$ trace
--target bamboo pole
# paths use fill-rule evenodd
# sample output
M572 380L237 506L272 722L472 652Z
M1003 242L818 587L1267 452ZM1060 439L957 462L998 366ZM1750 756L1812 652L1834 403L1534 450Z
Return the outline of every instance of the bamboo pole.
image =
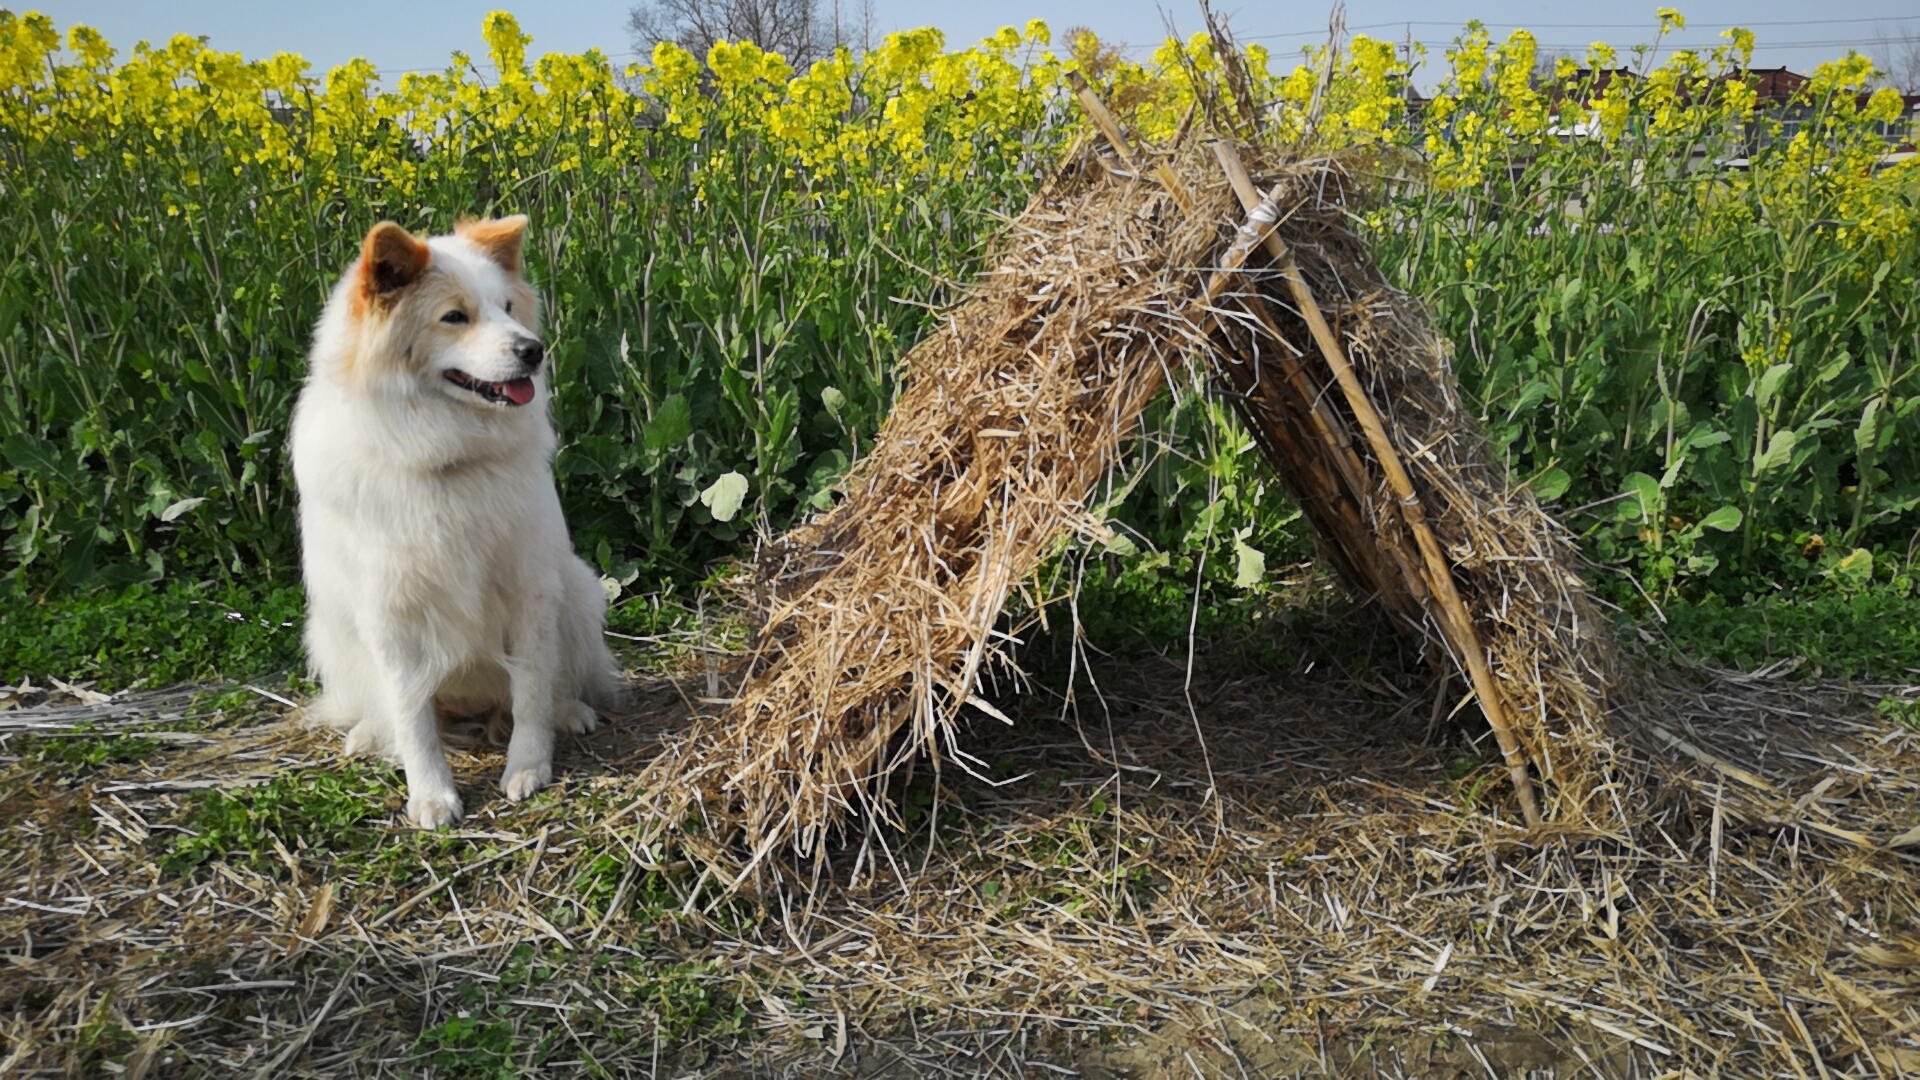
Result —
M1278 226L1277 208L1256 198L1245 206L1249 219L1242 225L1196 303L1205 306L1218 297L1235 277L1254 247L1276 241L1273 230ZM1116 120L1079 71L1068 71L1067 77L1081 106L1128 170L1138 177L1145 171L1141 160L1126 139ZM1163 162L1154 170L1155 176L1183 209L1190 211L1193 206L1191 193Z
M1527 768L1527 760L1507 714L1507 703L1489 666L1487 652L1453 581L1451 566L1426 520L1424 508L1378 414L1311 293L1290 249L1274 230L1266 232L1263 243L1284 276L1290 292L1317 345L1335 377L1381 468L1404 522L1413 535L1425 566L1428 591L1436 598L1441 629L1460 656L1501 749L1528 825L1542 824ZM1212 146L1238 198L1248 209L1271 204L1261 200L1232 143L1217 139Z
M1364 523L1361 508L1372 485L1344 424L1327 403L1317 384L1296 357L1286 355L1277 361L1285 378L1278 383L1276 397L1293 390L1292 412L1302 415L1331 471L1337 487L1321 494L1340 500L1338 514L1343 526L1333 530L1342 542L1355 550L1340 553L1345 567L1356 571L1346 576L1350 584L1374 590L1390 610L1424 633L1421 617L1430 600L1424 578L1405 549L1408 537L1397 528L1381 533ZM1293 348L1273 316L1264 297L1253 291L1239 296L1264 331L1278 343ZM1293 456L1274 456L1269 463L1282 475L1299 469L1305 460L1297 453ZM1373 560L1362 557L1369 542L1381 549L1393 565L1383 569ZM1288 410L1282 402L1261 402L1281 416ZM1271 394L1262 377L1255 375L1256 388ZM1256 416L1248 419L1257 428L1264 422ZM1216 330L1225 322L1216 315L1214 322ZM1240 367L1254 367L1241 357Z
M1079 71L1069 71L1066 76L1080 104L1130 172L1143 178L1149 169L1127 142L1116 120ZM1155 178L1172 194L1184 213L1194 210L1191 195L1163 161L1154 163L1150 170Z

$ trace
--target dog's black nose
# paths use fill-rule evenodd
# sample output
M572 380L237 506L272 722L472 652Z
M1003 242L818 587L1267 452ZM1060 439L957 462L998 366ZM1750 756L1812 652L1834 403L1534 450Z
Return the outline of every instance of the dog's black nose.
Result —
M519 340L513 347L513 355L530 369L537 368L542 361L544 354L543 344L535 339L528 338Z

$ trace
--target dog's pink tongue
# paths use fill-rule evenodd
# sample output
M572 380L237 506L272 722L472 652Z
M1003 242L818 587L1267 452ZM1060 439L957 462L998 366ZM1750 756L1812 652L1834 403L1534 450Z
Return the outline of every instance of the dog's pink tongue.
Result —
M535 395L534 384L530 378L521 378L500 384L506 396L518 405L525 405L532 401Z

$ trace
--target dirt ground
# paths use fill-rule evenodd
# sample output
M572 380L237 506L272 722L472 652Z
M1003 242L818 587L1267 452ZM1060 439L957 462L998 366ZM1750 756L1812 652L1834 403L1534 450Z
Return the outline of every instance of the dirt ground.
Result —
M472 816L437 837L405 828L392 774L340 762L337 736L307 730L286 702L174 692L85 704L65 697L1 713L0 1076L165 1076L1134 1077L1920 1077L1920 732L1875 702L1920 698L1917 686L1857 686L1671 667L1644 674L1621 717L1617 796L1631 826L1615 834L1519 828L1490 752L1452 732L1423 668L1346 667L1325 649L1320 658L1201 665L1187 694L1185 661L1149 653L1102 661L1069 701L1043 688L999 698L1014 727L983 717L966 743L980 777L951 765L900 784L905 827L854 832L827 860L747 882L732 900L628 813L635 771L708 688L698 673L640 684L627 717L565 748L560 789L517 808L497 796L498 752L480 744L451 753ZM182 868L177 855L213 789L263 801L279 782L325 775L372 785L373 820L339 825L300 803L232 853ZM153 744L139 761L52 766L37 747L82 718L100 732L140 729Z

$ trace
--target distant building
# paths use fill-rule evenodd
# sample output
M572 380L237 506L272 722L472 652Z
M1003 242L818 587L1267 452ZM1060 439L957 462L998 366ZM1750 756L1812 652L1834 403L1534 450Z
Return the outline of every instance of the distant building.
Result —
M1812 118L1814 107L1804 96L1808 77L1783 67L1747 70L1729 78L1745 77L1756 93L1755 119L1746 124L1742 133L1743 150L1749 156L1766 146L1790 140L1797 136ZM1876 128L1888 147L1881 163L1882 167L1913 157L1916 132L1920 130L1920 95L1903 95L1900 116L1892 120L1878 122ZM1872 94L1860 94L1856 103L1864 109ZM1729 167L1745 167L1746 161L1726 161ZM1769 121L1778 121L1777 134Z
M1756 98L1754 116L1741 127L1731 152L1709 163L1704 150L1696 154L1695 167L1746 168L1752 155L1760 150L1795 138L1812 118L1814 107L1804 96L1809 77L1782 67L1743 70L1721 77L1721 81L1743 79L1753 88ZM1542 88L1557 114L1551 133L1563 140L1597 137L1599 132L1586 115L1616 82L1636 83L1642 77L1630 68L1597 69L1580 68L1564 80L1554 80ZM1900 117L1876 124L1887 148L1880 167L1914 158L1920 135L1920 95L1903 95ZM1433 102L1408 83L1401 86L1406 125L1417 147L1428 133L1428 110ZM1532 161L1530 155L1509 161L1516 176ZM1561 120L1558 116L1570 101L1578 106L1576 116ZM1857 100L1863 108L1871 94L1861 94Z

